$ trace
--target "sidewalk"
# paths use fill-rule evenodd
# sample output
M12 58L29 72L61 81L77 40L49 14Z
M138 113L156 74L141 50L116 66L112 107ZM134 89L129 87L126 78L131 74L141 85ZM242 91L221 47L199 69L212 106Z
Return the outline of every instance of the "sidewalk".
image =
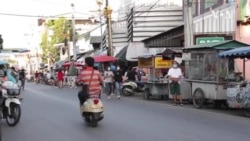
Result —
M213 108L215 107L211 104L204 105L201 109L196 109L193 105L191 101L184 100L183 103L185 104L182 106L177 105L176 107L191 109L200 110L205 110L209 112L217 113L225 115L229 115L239 117L246 118L248 117L245 117L241 109L232 109L224 107L218 108ZM129 97L124 97L126 98L138 100L141 100L156 103L162 104L168 106L172 106L173 102L172 99L165 100L157 99L151 99L147 100L143 99L142 93L138 93L133 96Z

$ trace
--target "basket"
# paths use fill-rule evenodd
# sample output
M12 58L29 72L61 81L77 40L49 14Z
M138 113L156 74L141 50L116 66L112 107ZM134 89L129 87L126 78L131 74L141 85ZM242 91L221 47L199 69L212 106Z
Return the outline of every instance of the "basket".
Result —
M21 89L6 89L7 91L7 95L12 96L16 96L20 95L20 93Z

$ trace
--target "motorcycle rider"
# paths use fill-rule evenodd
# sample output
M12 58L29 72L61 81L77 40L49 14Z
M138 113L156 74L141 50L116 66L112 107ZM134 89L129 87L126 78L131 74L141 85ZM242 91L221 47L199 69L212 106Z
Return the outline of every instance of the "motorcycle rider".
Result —
M87 99L88 98L94 96L100 96L101 91L100 86L103 82L103 80L101 76L99 71L94 69L94 59L91 57L86 57L85 60L86 65L86 69L81 71L78 77L79 80L82 81L83 84L89 85L88 88L88 93L83 93L81 90L78 94L78 96L81 106ZM93 73L92 79L91 80L92 71ZM90 82L90 86L89 84Z

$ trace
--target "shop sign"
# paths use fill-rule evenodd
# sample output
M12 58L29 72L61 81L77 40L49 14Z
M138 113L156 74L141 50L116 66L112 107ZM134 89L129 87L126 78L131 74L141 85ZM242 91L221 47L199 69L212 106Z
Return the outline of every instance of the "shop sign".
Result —
M153 58L141 58L139 59L138 60L138 66L144 68L150 68L154 66Z
M172 60L165 60L161 57L155 57L155 68L170 68L172 65Z
M201 37L199 38L200 37L196 38L196 44L200 44L209 43L221 42L224 41L224 37Z

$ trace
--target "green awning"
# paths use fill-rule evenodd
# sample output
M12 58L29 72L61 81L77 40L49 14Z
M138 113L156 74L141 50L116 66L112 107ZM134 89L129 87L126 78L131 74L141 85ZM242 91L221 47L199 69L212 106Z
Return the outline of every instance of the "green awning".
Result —
M250 45L234 40L228 40L226 41L219 42L213 43L208 43L200 44L185 48L186 49L182 49L185 51L186 50L190 50L205 49L212 49L221 50L225 50L241 47L249 46Z

